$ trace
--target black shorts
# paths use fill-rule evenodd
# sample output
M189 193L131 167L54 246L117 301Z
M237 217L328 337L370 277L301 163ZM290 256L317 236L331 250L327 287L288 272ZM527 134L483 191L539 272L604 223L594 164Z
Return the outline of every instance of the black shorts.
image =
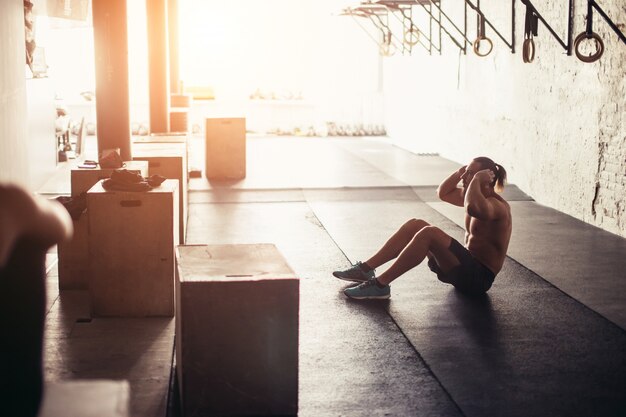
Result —
M451 284L460 291L468 294L475 295L483 294L489 290L495 278L495 274L488 268L475 258L472 255L469 251L456 240L452 239L449 249L459 260L460 265L455 267L447 273L444 273L436 262L434 258L429 259L428 265L431 270L436 273L440 281Z

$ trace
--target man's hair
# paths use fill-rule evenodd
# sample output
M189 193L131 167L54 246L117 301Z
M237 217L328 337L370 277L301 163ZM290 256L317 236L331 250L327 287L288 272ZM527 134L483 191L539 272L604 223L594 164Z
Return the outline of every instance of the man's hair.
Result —
M499 193L504 189L504 185L506 181L507 175L506 170L500 165L496 163L491 159L487 157L482 156L472 159L479 163L483 169L488 169L494 172L495 176L494 180L490 185L495 187L495 188Z

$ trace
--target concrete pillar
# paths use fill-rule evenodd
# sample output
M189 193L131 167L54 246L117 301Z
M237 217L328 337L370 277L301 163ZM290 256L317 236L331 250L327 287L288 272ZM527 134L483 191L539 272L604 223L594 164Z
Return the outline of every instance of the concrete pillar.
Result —
M92 7L93 16L96 71L96 103L98 152L104 149L119 148L123 160L132 160L129 106L128 48L127 25L127 15L126 0L93 0Z
M168 23L169 45L169 59L170 81L170 90L171 94L183 94L180 81L179 60L179 32L178 9L178 0L168 0Z
M169 133L169 70L168 45L167 0L150 0L146 2L147 6L148 55L149 63L148 67L149 73L150 129L150 133Z
M29 186L29 166L27 116L27 98L26 82L24 74L25 69L24 5L22 1L9 1L1 0L0 5L0 67L0 180L4 181L17 182L24 186ZM54 133L49 141L54 142Z

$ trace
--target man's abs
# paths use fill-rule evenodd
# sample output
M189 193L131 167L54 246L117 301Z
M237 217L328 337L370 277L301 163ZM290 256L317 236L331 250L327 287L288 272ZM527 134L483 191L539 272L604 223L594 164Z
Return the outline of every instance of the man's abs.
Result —
M510 221L482 221L471 217L469 224L469 235L466 241L466 246L472 255L496 274L499 272L502 267L507 251L511 232Z
M502 267L506 253L498 250L493 246L485 242L470 236L470 237L466 246L468 250L472 255L472 256L488 268L495 274L498 274Z

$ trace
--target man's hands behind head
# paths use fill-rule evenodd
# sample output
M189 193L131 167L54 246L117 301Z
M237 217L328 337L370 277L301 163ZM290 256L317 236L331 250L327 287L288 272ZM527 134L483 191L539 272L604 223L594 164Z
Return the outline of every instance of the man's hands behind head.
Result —
M492 170L486 169L478 171L474 176L474 180L475 179L482 185L489 185L493 182L495 178L495 174Z

